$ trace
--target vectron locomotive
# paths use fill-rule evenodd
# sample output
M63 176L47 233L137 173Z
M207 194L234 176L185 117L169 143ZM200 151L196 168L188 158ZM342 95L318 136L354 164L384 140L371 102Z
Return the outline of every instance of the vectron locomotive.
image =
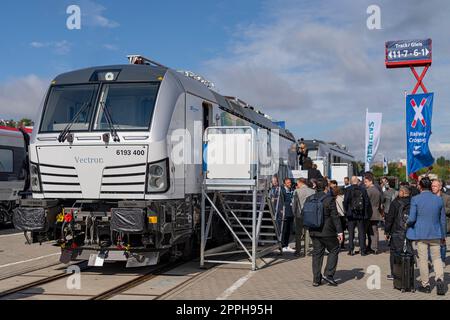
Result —
M199 228L201 188L203 180L202 161L202 136L205 129L211 126L250 126L271 131L277 129L280 140L280 173L287 175L289 169L289 153L296 139L290 132L277 126L267 116L235 98L225 97L212 90L208 82L189 72L179 72L140 56L128 56L130 64L88 68L59 75L52 81L35 126L30 145L30 175L33 198L22 201L20 207L15 210L14 218L16 227L32 235L32 242L38 242L53 239L62 247L62 261L89 260L91 264L98 265L112 261L126 261L128 267L157 264L162 255L189 256L192 252ZM184 131L185 149L189 149L193 161L175 161L173 155L181 140L173 139ZM218 239L227 237L226 230L217 223L212 235Z

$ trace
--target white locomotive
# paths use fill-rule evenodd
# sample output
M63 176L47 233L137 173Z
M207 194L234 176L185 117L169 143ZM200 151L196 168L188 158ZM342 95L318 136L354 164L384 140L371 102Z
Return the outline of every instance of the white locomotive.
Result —
M20 197L20 192L27 190L27 169L28 165L26 160L27 154L27 147L31 130L27 129L18 129L0 126L0 224L4 225L10 223L13 210L16 206L16 202Z
M265 115L237 99L223 96L210 89L209 83L190 73L180 73L140 56L129 56L130 64L90 68L67 73L56 77L49 88L32 136L30 147L30 171L33 199L22 200L20 207L15 210L14 221L17 228L32 232L34 243L54 238L63 248L62 260L90 260L91 264L101 264L106 261L127 261L128 267L156 264L162 254L169 252L187 256L191 254L199 228L199 204L203 178L202 161L203 131L210 126L250 126L267 130L279 130L280 144L280 174L286 176L296 163L288 158L296 138L288 131L280 128ZM180 162L173 158L181 141L179 132L184 132L184 149L190 151L190 159ZM218 223L212 233L218 241L229 235Z

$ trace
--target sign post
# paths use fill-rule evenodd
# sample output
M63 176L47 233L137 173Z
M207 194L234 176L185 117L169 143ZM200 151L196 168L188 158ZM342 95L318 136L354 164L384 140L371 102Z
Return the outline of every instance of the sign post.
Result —
M411 177L416 180L418 179L416 172L422 168L427 166L431 166L430 159L434 161L428 148L428 142L431 131L427 131L426 141L422 141L427 145L421 145L420 148L423 153L418 150L416 145L411 146L411 140L418 140L416 139L411 139L410 134L419 134L416 129L419 123L423 128L427 127L426 117L423 114L423 109L428 106L426 115L429 115L429 125L427 130L431 130L431 119L433 95L431 92L431 97L422 97L422 95L415 95L420 87L425 95L429 93L423 82L423 80L432 63L432 39L425 39L423 40L411 40L389 41L385 43L385 62L386 68L410 68L417 82L410 95L406 97L407 103L407 123L412 111L414 112L413 121L406 126L407 130L407 177ZM416 71L415 67L424 67L420 75Z

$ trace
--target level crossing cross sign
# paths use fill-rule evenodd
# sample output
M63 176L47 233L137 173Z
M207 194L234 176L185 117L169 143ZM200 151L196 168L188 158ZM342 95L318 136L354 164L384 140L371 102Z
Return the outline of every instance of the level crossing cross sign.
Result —
M416 101L413 99L410 100L410 103L415 112L414 120L413 121L411 125L412 128L415 128L417 124L418 120L420 120L423 126L426 127L426 125L427 125L423 115L423 109L427 101L426 97L421 100L420 106L417 106Z

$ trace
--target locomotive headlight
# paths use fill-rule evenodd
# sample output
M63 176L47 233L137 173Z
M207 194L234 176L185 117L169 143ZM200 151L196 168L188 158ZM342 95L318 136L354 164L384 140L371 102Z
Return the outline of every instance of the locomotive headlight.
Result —
M148 178L147 189L148 193L163 193L168 191L169 187L169 164L168 159L155 163L149 164L148 171Z
M164 173L164 168L162 166L158 165L151 165L149 171L150 175L153 177L162 177Z
M30 177L31 187L33 192L41 192L41 184L39 170L38 166L34 164L31 164L30 169Z

